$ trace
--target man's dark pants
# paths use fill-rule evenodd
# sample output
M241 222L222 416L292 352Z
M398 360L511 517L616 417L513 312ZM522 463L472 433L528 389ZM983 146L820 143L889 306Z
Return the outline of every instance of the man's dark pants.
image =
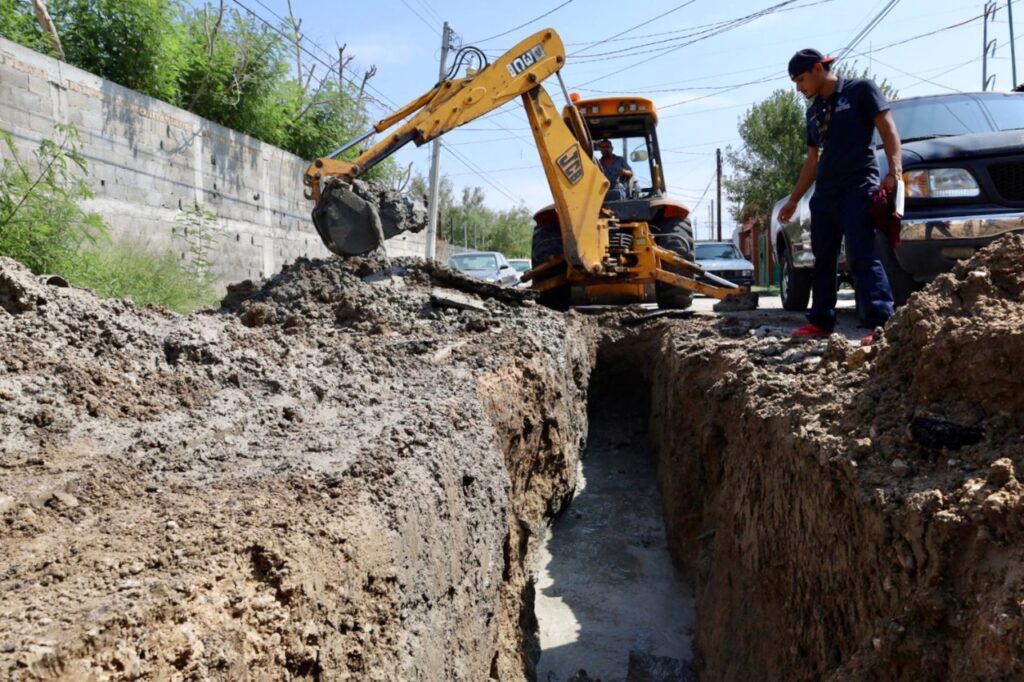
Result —
M837 300L837 263L842 241L845 235L847 264L854 278L857 306L864 324L871 328L883 325L893 313L893 296L888 279L875 247L875 232L869 212L871 197L869 188L859 188L824 194L815 193L810 202L812 229L812 249L815 259L812 306L807 316L809 321L829 331L834 328L836 320L835 308Z

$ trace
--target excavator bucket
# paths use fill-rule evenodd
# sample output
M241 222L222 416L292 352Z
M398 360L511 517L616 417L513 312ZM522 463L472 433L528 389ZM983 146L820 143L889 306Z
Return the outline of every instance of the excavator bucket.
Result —
M324 189L319 200L312 213L313 220L322 240L329 250L342 257L363 255L371 252L382 245L385 238L380 217L375 206L363 199L353 192L350 186L340 181L329 182Z
M759 296L756 292L743 291L738 293L730 293L713 306L715 312L734 312L756 310L759 304Z

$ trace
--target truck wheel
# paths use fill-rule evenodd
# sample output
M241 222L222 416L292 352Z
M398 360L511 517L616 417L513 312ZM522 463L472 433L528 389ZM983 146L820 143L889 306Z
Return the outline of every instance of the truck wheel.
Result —
M557 225L537 225L533 231L531 254L531 267L536 267L553 257L564 255L564 250L561 233ZM566 285L539 294L538 302L550 308L563 311L568 310L570 303L570 287ZM567 271L564 264L557 268L544 273L534 279L533 284L537 284Z
M905 305L911 294L921 289L924 285L916 281L912 274L903 269L896 258L894 252L885 235L879 232L876 236L876 249L887 275L896 307Z
M780 295L784 309L790 311L805 311L809 303L812 285L813 270L809 268L796 268L792 261L791 251L787 249L783 259L780 286Z
M683 258L692 262L694 258L694 246L692 225L688 218L670 218L659 224L652 224L651 228L657 245L678 254ZM692 303L692 291L677 288L657 281L655 285L657 303L661 309L682 309L689 308ZM669 264L665 264L664 268L669 271L684 274Z

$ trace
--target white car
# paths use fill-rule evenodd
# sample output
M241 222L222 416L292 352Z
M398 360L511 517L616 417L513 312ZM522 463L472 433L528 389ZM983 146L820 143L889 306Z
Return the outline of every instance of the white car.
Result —
M470 252L453 255L449 260L449 265L454 268L471 277L491 283L507 286L517 285L520 276L501 252Z
M731 242L703 242L696 244L695 259L697 263L708 272L740 286L751 286L754 281L754 264L746 259L735 245Z

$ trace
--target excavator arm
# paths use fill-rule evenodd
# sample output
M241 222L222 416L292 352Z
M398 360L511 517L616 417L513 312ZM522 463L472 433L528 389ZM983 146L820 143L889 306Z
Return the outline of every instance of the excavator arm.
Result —
M369 132L328 156L315 160L307 170L303 181L309 189L307 196L317 202L313 217L325 245L340 255L358 255L374 249L385 237L372 207L349 190L345 184L369 170L410 142L420 146L489 113L519 96L522 100L556 208L565 246L565 260L571 268L597 273L607 249L607 221L601 217L601 207L609 182L594 162L587 127L574 107L570 107L570 128L540 83L560 71L566 61L563 41L553 29L544 29L525 39L474 75L456 79L453 73L420 96L376 123ZM359 143L394 129L350 162L335 158Z

